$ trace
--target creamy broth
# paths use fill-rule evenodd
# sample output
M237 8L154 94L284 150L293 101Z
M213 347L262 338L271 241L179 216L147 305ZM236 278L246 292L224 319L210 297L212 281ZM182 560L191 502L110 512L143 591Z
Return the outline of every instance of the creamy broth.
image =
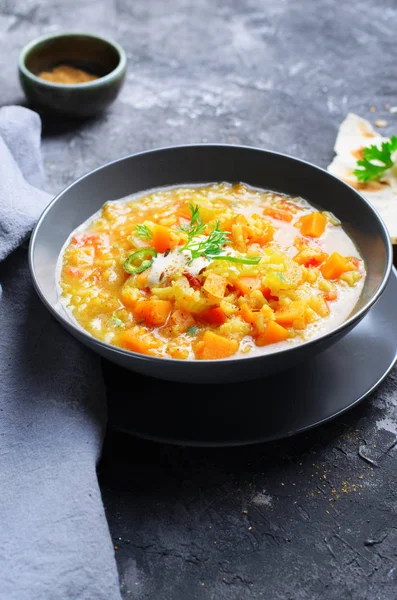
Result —
M108 343L137 352L180 359L206 359L249 356L280 350L324 334L344 322L353 310L360 296L365 279L365 266L355 245L333 215L320 212L303 199L257 189L241 184L208 184L197 186L179 186L153 190L125 199L110 202L73 232L61 253L57 277L61 303L78 324L94 336ZM211 235L219 242L215 249L218 254L202 253L209 245ZM199 222L202 228L194 236L194 228ZM193 211L197 207L196 221Z

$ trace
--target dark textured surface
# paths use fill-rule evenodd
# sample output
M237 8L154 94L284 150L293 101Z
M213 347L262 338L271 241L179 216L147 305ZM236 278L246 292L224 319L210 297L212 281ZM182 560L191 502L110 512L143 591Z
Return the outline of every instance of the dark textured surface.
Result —
M34 36L64 29L86 29L115 37L128 52L129 68L126 84L114 106L100 119L84 122L45 121L44 148L49 190L55 193L86 171L125 154L162 145L205 141L249 144L287 152L325 166L330 162L337 126L348 111L388 121L387 134L397 130L397 115L389 113L384 105L397 105L395 24L397 17L396 0L364 0L344 3L328 0L234 0L106 1L0 0L1 104L23 101L16 74L16 61L21 47ZM396 447L391 447L397 435L397 383L394 375L384 384L378 396L332 424L292 440L244 449L205 450L177 449L115 435L109 436L101 471L103 495L115 544L124 598L163 600L227 599L302 600L332 599L380 600L397 598L397 550Z

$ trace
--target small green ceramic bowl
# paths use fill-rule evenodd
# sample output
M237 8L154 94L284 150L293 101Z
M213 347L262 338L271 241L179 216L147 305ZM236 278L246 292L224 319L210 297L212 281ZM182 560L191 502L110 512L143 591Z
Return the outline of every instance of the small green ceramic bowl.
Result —
M84 33L65 33L53 35L43 36L32 41L22 50L19 60L19 76L22 87L30 103L36 108L61 114L72 117L88 117L100 112L110 105L117 97L125 77L127 61L125 53L121 46L111 40L95 35ZM51 71L54 67L65 64L84 70L99 77L98 79L84 83L74 84L63 84L51 82L40 78L38 74L44 71Z

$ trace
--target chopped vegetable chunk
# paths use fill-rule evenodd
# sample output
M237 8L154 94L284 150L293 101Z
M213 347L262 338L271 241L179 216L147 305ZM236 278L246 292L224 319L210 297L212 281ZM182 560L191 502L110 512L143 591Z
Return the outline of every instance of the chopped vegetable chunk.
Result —
M200 318L206 322L212 324L217 325L221 325L226 322L227 318L221 307L212 307L200 314Z
M303 235L318 238L324 233L327 221L326 217L322 213L318 212L314 212L305 216L300 219L300 230Z
M289 336L287 329L286 329L274 321L268 321L265 326L264 332L259 334L256 338L255 342L257 346L263 346L279 342L285 341Z
M267 216L269 216L277 220L285 221L290 223L293 219L293 214L285 210L281 210L276 208L269 207L264 209L263 214Z
M152 242L153 246L158 253L163 253L167 250L174 248L178 244L179 240L178 235L170 229L161 225L156 225L153 229L152 238Z
M135 304L134 311L134 315L138 322L143 320L149 326L157 327L165 324L171 311L172 305L169 301L157 299L150 299L146 300L141 300Z
M331 280L337 279L344 273L351 271L357 270L358 266L357 262L354 258L348 257L347 258L342 256L338 253L334 252L321 267L321 272L324 278Z
M195 349L196 358L204 360L209 360L226 358L236 353L239 345L237 341L225 338L210 331L206 331L203 337L202 341L198 342Z
M210 272L205 282L203 287L205 291L206 291L213 296L217 298L223 298L226 289L227 281L223 276L218 275L214 272Z
M122 333L121 338L122 346L131 351L143 354L146 354L154 356L160 356L161 352L162 342L149 333L143 333L139 331L137 327L134 327Z

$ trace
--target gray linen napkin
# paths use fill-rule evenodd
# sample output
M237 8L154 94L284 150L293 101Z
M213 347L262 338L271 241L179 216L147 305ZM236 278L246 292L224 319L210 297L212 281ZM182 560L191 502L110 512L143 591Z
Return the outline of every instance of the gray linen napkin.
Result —
M105 397L99 360L87 351L60 327L41 304L32 287L28 270L26 244L20 247L50 197L38 189L43 183L43 173L40 151L40 118L35 112L19 107L0 108L0 282L2 289L0 302L0 598L6 600L103 600L121 599L113 550L96 477L96 464L100 455L106 417Z

